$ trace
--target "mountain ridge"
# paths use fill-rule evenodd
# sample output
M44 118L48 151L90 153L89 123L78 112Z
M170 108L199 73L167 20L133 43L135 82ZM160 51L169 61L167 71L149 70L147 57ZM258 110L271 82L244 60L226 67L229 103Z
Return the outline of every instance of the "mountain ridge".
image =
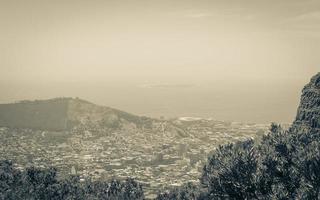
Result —
M154 119L135 115L116 109L104 106L100 106L85 100L78 98L63 97L61 98L56 98L44 100L36 100L32 101L26 100L14 103L4 104L0 104L0 126L3 126L17 128L26 128L50 130L58 130L58 131L71 129L75 126L81 124L94 124L100 126L111 128L118 128L122 126L122 124L129 124L140 127Z

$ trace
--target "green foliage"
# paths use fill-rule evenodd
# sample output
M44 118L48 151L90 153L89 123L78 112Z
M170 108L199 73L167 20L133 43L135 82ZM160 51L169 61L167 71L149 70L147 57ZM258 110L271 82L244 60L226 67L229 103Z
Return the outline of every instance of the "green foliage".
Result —
M272 124L270 128L269 134L265 135L259 142L252 140L242 142L226 144L218 147L211 156L209 156L200 178L201 183L198 187L190 188L185 187L177 188L165 193L158 195L158 200L189 199L206 200L247 200L251 199L264 200L274 199L285 200L291 200L300 199L307 200L320 199L320 133L318 129L299 129L299 127L293 127L288 130L283 130L282 127L276 124ZM183 194L198 194L193 196L188 195L185 199Z
M254 144L254 141L248 141L235 144L230 144L219 147L212 156L208 157L208 163L204 168L201 180L202 184L207 190L207 199L318 199L320 190L320 142L319 131L315 130L301 131L297 128L291 128L288 130L284 130L278 125L272 124L268 135L264 136L259 144Z
M203 185L207 186L208 190L208 196L211 198L225 198L227 197L231 199L250 199L256 197L256 195L258 184L257 169L258 165L257 154L256 150L254 147L254 142L250 140L251 141L242 142L220 146L212 156L208 158L208 164L204 166L203 174L201 180Z
M181 187L175 188L172 190L162 193L158 194L156 200L195 200L200 198L201 193L198 187L195 185L191 183L187 183Z
M11 200L19 199L42 200L59 200L63 199L70 200L116 200L140 200L145 199L141 185L136 182L132 179L128 179L124 181L112 180L109 182L93 181L87 180L84 182L80 182L79 176L71 176L61 180L57 180L57 172L55 168L43 169L36 168L34 167L28 168L24 171L21 171L14 168L12 162L8 161L0 161L0 199Z

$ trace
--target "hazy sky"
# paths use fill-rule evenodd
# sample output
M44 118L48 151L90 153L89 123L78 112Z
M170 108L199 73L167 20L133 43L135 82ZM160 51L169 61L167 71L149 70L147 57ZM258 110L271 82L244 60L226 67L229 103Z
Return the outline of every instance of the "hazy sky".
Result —
M127 82L144 83L152 83L199 84L215 82L223 87L223 83L248 81L255 82L287 81L301 86L320 69L320 0L126 0L20 0L0 0L0 80L7 82L29 83L33 82L42 84L68 81L84 83L104 82L119 83Z

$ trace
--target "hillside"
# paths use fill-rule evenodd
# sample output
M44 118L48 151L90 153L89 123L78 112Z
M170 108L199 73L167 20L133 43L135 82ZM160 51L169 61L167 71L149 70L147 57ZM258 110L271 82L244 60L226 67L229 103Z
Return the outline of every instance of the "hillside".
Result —
M28 101L22 101L17 103L7 104L0 104L0 126L15 128L28 128L46 130L68 130L79 124L94 124L102 127L113 128L119 128L124 125L131 125L137 127L147 126L151 120L150 118L136 116L125 112L107 107L96 105L87 101L76 98L54 98L56 99Z
M0 126L19 128L47 129L52 130L62 130L67 128L67 124L68 99L53 99L52 100L34 101L23 101L18 103L6 104L0 104Z

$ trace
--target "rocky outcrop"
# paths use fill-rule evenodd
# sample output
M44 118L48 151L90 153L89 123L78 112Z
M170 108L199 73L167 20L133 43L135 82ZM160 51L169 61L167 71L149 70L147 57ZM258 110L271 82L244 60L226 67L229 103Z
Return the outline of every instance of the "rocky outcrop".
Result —
M305 128L320 129L320 73L318 73L318 74L314 76L308 84L303 88L300 104L298 108L297 115L295 120L293 124L293 126L298 126L301 128Z

